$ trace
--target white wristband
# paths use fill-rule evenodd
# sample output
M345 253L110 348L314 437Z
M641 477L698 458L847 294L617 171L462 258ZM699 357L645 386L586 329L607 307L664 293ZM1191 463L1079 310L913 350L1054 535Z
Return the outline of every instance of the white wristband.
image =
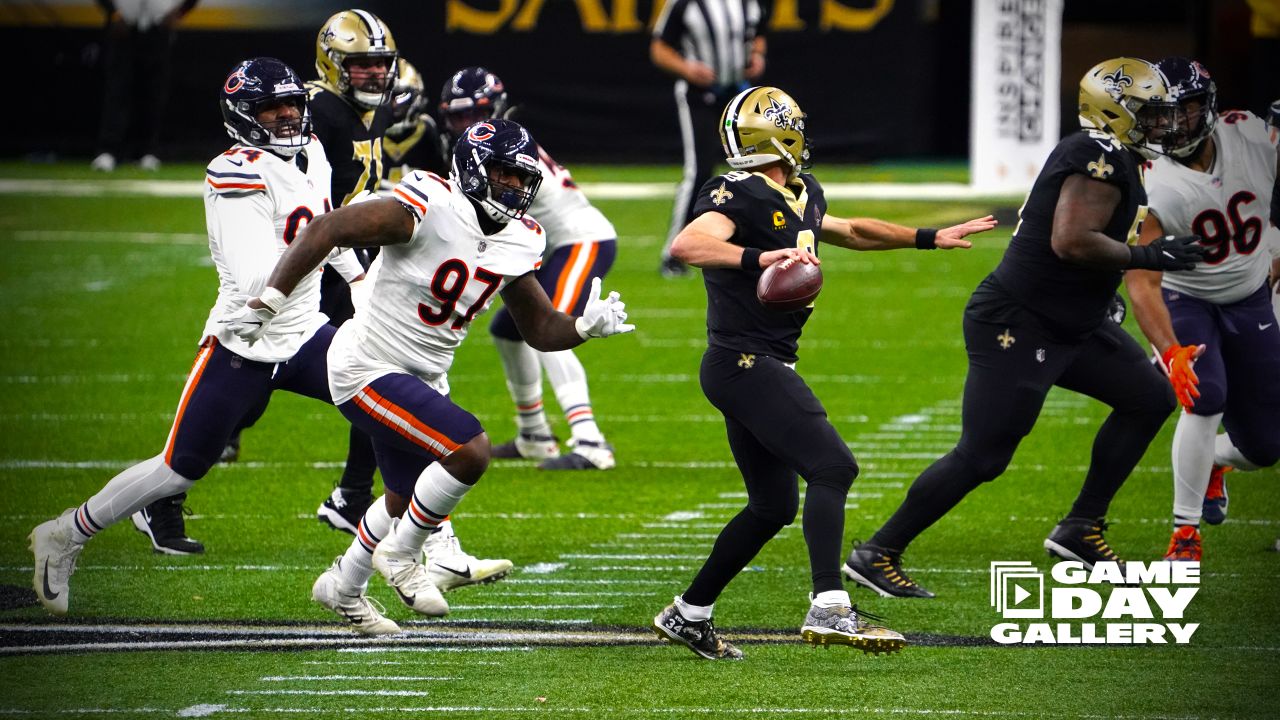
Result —
M274 314L278 314L287 300L287 296L276 288L272 287L267 287L260 295L258 299Z

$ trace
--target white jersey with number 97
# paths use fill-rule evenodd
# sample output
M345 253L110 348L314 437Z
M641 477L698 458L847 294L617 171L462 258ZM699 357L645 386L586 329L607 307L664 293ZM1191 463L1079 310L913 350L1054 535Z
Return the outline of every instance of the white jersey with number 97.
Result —
M434 385L451 366L455 351L465 337L472 321L486 310L505 283L538 268L545 245L545 232L532 218L509 222L499 233L483 234L473 205L455 184L431 173L416 170L394 188L394 197L413 215L416 225L409 243L383 247L367 282L372 283L367 304L337 331L329 352L329 382L335 404L346 402L371 381L391 373L410 373Z
M1150 211L1157 216L1166 235L1200 234L1206 251L1204 259L1190 272L1163 273L1162 287L1219 304L1235 303L1257 291L1264 284L1271 262L1270 246L1278 241L1276 228L1270 225L1268 218L1276 169L1276 141L1262 120L1249 112L1229 111L1222 114L1212 134L1217 154L1208 173L1194 170L1161 155L1145 173Z

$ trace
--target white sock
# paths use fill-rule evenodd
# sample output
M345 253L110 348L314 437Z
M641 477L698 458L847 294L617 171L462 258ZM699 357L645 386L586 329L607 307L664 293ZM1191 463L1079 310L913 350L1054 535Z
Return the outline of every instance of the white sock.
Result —
M184 492L194 485L194 481L187 479L173 471L165 462L161 454L126 469L114 477L98 492L80 506L74 516L72 537L74 541L82 544L95 534L129 516L156 500Z
M595 443L602 443L604 438L595 421L590 399L585 369L575 353L570 350L554 352L538 353L539 358L547 373L558 402L570 427L572 435L575 439L585 440Z
M415 553L421 551L427 537L443 523L471 487L459 481L437 462L428 466L418 478L409 508L400 522L389 535L388 541L393 542L396 549Z
M687 603L680 596L674 597L674 603L682 616L689 620L698 621L707 620L711 618L713 612L714 604L707 606L698 606Z
M851 603L850 596L846 590L832 590L828 591L824 591L815 595L811 594L811 601L812 605L823 608L838 607L850 607Z
M1231 467L1237 470L1249 471L1258 470L1260 466L1248 460L1235 446L1225 432L1216 436L1214 451L1214 464Z
M373 572L371 557L377 545L387 537L393 525L393 520L386 509L385 496L380 496L370 506L358 525L356 537L348 548L339 564L339 572L344 581L362 590L367 587L367 583Z
M518 413L517 418L518 430L524 434L551 435L551 430L543 405L541 368L537 352L524 342L495 337L494 342L499 354L507 381L507 386Z
M1204 496L1209 483L1214 457L1214 437L1223 414L1208 416L1180 413L1172 444L1172 461L1174 481L1174 496L1173 509L1175 525L1198 525L1201 517Z

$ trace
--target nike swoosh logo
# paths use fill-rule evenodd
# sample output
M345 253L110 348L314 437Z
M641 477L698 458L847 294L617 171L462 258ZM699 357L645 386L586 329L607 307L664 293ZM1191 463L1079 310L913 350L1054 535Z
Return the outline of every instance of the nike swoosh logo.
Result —
M459 571L455 569L439 563L434 563L435 566L441 569L465 579L470 579L472 576L469 566L465 571Z
M1265 330L1271 327L1274 323L1270 323L1264 324L1266 325L1260 323L1257 328L1261 331Z
M407 595L401 591L397 588L393 588L400 597L407 605L412 606L415 601L416 596Z
M46 599L53 600L59 597L60 593L53 592L49 584L48 575L48 567L49 559L46 558L43 577L43 589Z
M234 160L228 159L227 163L228 162L232 164L237 166L241 166L243 165L243 161Z

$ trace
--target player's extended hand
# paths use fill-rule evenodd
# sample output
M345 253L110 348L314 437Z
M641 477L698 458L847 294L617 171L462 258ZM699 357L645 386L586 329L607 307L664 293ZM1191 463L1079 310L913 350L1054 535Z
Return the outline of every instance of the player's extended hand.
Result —
M1162 271L1182 271L1191 270L1203 258L1205 249L1199 235L1173 236L1169 235L1157 239L1144 246L1130 246L1131 260L1129 267L1135 269Z
M601 300L601 278L593 277L587 302L582 316L576 319L575 326L578 333L584 340L590 338L600 338L633 331L636 325L626 323L625 303L621 302L619 292L612 291L605 299Z
M278 314L287 299L284 294L272 287L267 287L260 297L252 299L236 312L219 320L238 337L252 345L264 335L269 324Z
M768 251L760 254L759 263L762 268L766 268L783 260L790 259L805 264L821 265L820 259L807 249L793 248L783 248L783 249Z
M1186 346L1173 344L1161 356L1162 365L1168 376L1180 404L1188 411L1194 406L1195 399L1201 396L1197 388L1198 378L1193 369L1194 361L1202 355L1206 349L1206 345Z
M940 249L970 248L972 243L964 239L966 236L988 231L996 227L999 222L991 215L971 220L961 224L938 230L935 237L936 247Z

